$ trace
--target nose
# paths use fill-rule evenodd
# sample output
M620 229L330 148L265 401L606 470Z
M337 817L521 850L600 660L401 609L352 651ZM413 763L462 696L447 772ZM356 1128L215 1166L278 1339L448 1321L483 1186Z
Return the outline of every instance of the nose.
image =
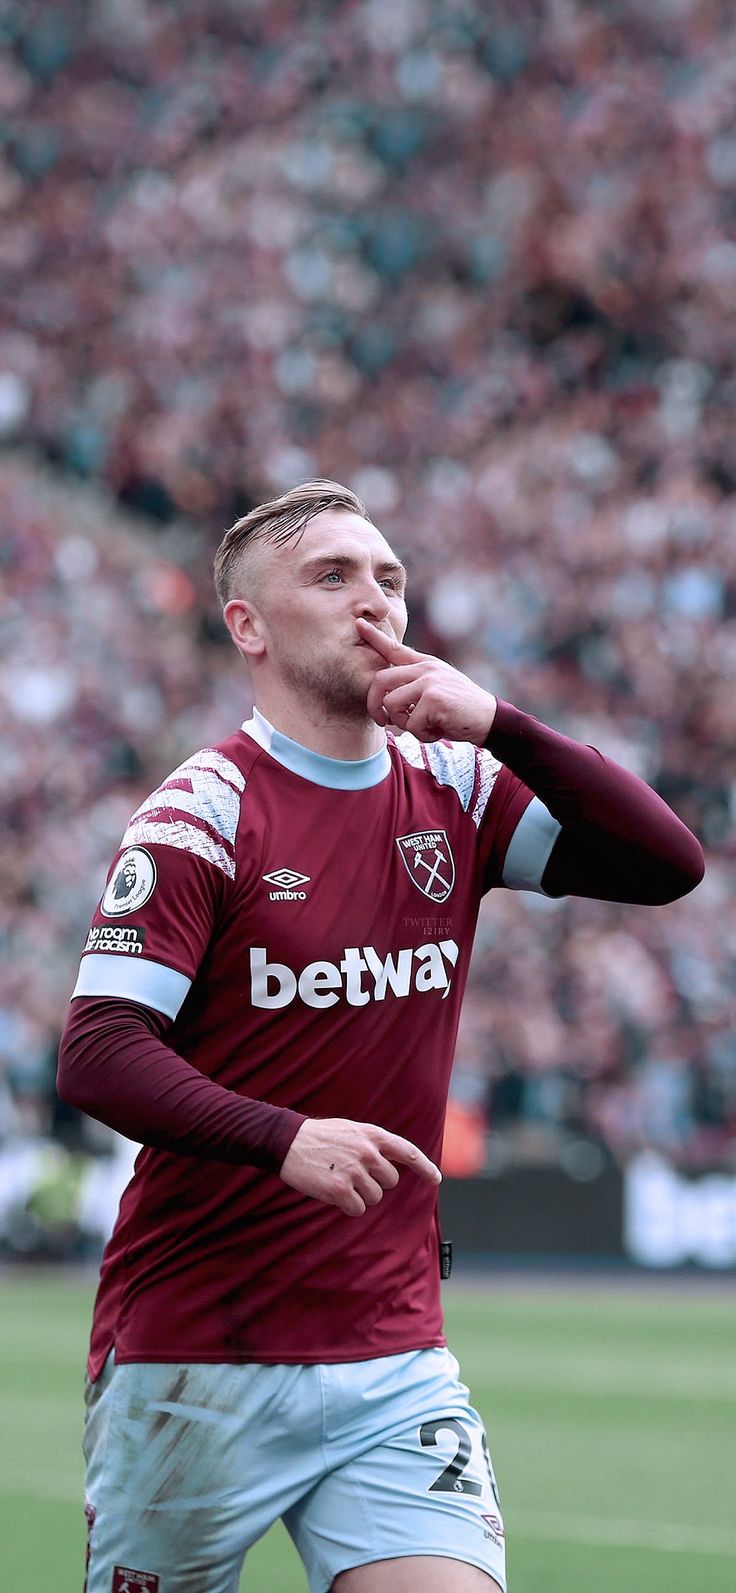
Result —
M356 616L361 617L378 622L386 617L391 612L387 594L381 585L370 575L366 575L360 586L360 590L356 596L354 607Z

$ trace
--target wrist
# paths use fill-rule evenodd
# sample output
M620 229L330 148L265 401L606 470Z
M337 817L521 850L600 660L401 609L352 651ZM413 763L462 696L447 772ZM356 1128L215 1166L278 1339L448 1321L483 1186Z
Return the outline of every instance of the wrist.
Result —
M496 719L498 703L495 696L490 693L485 693L484 714L480 733L477 739L477 745L486 747Z
M496 698L493 718L484 742L485 748L505 762L505 752L509 738L524 740L535 720L530 722L529 717L502 698Z

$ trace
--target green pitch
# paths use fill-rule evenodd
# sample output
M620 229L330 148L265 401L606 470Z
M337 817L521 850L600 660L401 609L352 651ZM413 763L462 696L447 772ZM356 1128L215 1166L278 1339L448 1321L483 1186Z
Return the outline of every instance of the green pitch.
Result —
M511 1593L617 1593L628 1587L652 1593L731 1593L736 1584L736 1526L733 1497L736 1472L736 1360L733 1354L733 1303L724 1292L674 1290L665 1282L637 1287L570 1283L478 1285L453 1282L445 1286L449 1338L487 1424L506 1516ZM0 1280L0 1589L7 1593L81 1593L84 1532L81 1518L80 1379L93 1285L61 1274L40 1277L9 1272ZM305 1593L304 1577L288 1537L277 1527L249 1556L242 1586L257 1593Z

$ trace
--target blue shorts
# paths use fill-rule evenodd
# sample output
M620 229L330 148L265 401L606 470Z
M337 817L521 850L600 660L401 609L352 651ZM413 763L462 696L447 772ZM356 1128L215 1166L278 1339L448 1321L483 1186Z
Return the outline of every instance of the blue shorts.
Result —
M87 1593L236 1593L246 1550L281 1516L306 1568L311 1593L328 1593L338 1572L366 1563L411 1555L444 1556L478 1566L505 1588L504 1534L494 1475L482 1422L458 1377L458 1365L447 1349L435 1348L348 1364L291 1365L115 1364L111 1356L98 1382L88 1385L85 1444L90 1545Z

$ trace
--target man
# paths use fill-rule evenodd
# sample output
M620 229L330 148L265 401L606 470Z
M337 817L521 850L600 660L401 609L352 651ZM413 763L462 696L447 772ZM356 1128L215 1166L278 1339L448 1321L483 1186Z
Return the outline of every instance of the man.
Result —
M251 672L256 711L238 733L187 760L137 811L125 832L86 945L61 1052L62 1096L144 1144L103 1261L90 1351L87 1428L90 1593L133 1587L169 1593L235 1593L245 1550L281 1515L304 1559L312 1593L479 1593L505 1588L503 1525L486 1436L443 1339L439 1291L442 1251L437 1219L438 1165L454 1041L480 895L493 885L655 903L686 893L703 875L699 844L659 798L632 775L494 698L448 665L405 646L404 569L357 497L335 483L317 480L251 512L225 534L215 569L228 630Z

